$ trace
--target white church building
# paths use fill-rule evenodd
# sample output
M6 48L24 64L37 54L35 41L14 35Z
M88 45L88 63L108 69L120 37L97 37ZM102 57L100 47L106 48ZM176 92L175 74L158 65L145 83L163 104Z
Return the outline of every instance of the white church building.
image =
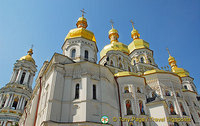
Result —
M195 84L193 83L193 79L186 70L177 66L175 58L170 55L168 59L171 70L163 70L159 68L154 59L153 52L149 47L149 43L140 38L140 35L134 27L131 33L133 40L128 46L118 41L119 35L117 30L112 27L109 33L110 44L107 45L101 50L99 63L97 63L97 54L98 50L94 33L86 29L88 25L86 19L83 14L78 20L76 24L77 28L70 30L66 37L62 47L63 53L61 54L55 53L52 57L50 61L45 61L36 78L36 84L33 90L31 90L33 78L37 70L34 59L32 58L33 50L29 50L27 55L21 58L15 63L13 73L10 82L0 90L0 125L5 126L17 125L22 126L200 126L200 104ZM107 116L109 120L105 123L101 116Z

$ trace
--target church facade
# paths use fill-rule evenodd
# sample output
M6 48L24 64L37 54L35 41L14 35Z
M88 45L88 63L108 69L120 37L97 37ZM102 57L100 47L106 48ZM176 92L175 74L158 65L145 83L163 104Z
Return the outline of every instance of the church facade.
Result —
M93 32L87 30L87 20L83 15L78 20L76 24L77 28L70 30L66 37L62 48L63 54L54 53L50 61L45 61L37 76L35 88L31 90L32 80L36 71L36 66L34 60L30 58L32 54L32 50L28 51L29 58L22 58L15 64L14 71L10 82L0 90L0 117L1 125L6 126L13 125L16 121L21 126L112 126L195 126L200 125L200 104L198 100L198 96L195 84L193 83L193 79L186 70L177 66L175 58L169 54L168 60L172 70L160 70L153 57L153 51L149 47L149 43L140 38L139 32L133 27L131 34L133 40L128 46L118 41L119 35L117 30L112 27L109 33L110 44L106 45L100 52L100 60L97 64L97 54L98 50L95 37ZM108 118L102 118L103 116Z

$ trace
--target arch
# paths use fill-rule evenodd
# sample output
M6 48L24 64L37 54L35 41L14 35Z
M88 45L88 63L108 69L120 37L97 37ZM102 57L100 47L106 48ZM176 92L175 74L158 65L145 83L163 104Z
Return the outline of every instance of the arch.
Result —
M76 49L72 49L71 54L71 58L75 58L76 54Z
M137 89L137 93L141 93L141 90L138 86Z
M12 126L12 122L8 121L6 124L6 126Z
M14 100L13 105L12 103L12 108L16 110L17 105L19 100L17 96Z
M134 123L133 122L129 122L129 126L134 126Z
M96 99L96 85L93 85L93 99L97 100Z
M125 104L126 102L126 111L127 115L132 115L133 114L131 105L131 101L130 100L126 100Z
M79 99L79 88L80 88L78 83L77 85L76 83L75 90L75 99Z
M119 68L122 69L123 69L123 66L121 62L119 64Z
M183 106L181 102L179 103L181 111L183 115L186 115L186 113Z
M140 99L139 101L139 105L140 113L141 115L145 115L144 106L142 101Z
M188 89L186 85L185 84L184 87L187 91Z
M142 126L146 126L145 122L142 122Z
M132 67L128 66L128 71L131 72L131 68Z
M176 113L174 109L174 106L170 100L169 103L169 107L171 116L172 115L176 115Z
M186 122L186 126L189 126L188 122L187 124Z
M114 64L112 59L110 62L110 65L114 67Z
M88 60L89 54L88 50L85 50L84 57L87 61Z
M129 93L129 88L130 87L126 86L124 88L124 93Z
M142 56L140 59L141 64L142 63L144 63L144 58Z
M23 84L23 82L25 78L26 72L23 72L21 77L20 84Z
M148 58L149 63L152 64L152 62L151 58Z

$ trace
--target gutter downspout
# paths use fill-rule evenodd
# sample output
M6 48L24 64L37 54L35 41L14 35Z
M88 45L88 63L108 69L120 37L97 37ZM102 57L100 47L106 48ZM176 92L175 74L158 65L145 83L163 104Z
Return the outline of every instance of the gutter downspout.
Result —
M38 111L39 105L41 94L42 86L41 85L41 81L42 77L38 78L40 79L40 87L39 94L38 98L36 111L35 116L34 122L34 126L36 126L36 123Z
M119 85L117 81L117 77L114 77L116 84L117 82L118 94L119 102L120 114L121 119L122 118L121 105L120 94ZM121 126L123 126L122 120L119 122L121 122Z

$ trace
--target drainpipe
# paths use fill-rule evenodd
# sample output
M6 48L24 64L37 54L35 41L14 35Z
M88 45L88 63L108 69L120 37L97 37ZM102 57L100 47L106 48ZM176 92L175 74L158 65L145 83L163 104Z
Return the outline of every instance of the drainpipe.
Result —
M36 122L37 118L39 105L41 94L42 88L41 81L42 77L38 78L40 79L40 85L39 94L38 98L36 111L35 116L34 122L34 126L36 126Z
M115 81L117 84L118 93L119 103L120 115L121 119L122 118L121 105L120 94L119 85L117 81L117 77L114 77ZM121 122L121 126L123 126L122 120L119 122Z

